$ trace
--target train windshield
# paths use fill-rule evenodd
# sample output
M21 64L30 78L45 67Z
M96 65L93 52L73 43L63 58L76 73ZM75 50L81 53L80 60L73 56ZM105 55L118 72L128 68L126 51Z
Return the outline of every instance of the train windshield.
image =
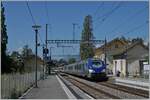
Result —
M93 67L101 67L102 63L99 61L93 61L92 63Z

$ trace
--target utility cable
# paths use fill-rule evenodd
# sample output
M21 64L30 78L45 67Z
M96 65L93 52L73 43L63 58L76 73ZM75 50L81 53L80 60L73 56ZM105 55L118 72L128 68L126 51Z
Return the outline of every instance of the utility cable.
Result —
M30 14L32 19L32 21L36 26L36 23L34 19L33 15L29 6L28 1L26 1L26 4Z
M150 22L146 21L144 23L133 28L126 32L121 34L118 34L114 37L117 37L119 35L124 35L122 34L126 35L130 33L143 27L145 27L143 26L149 23Z
M101 24L111 15L118 9L121 7L121 2L119 2L115 8L114 8L110 11L103 15L103 18L99 17L98 20L101 18L101 19L100 23L97 24L100 24L101 22ZM96 28L100 26L98 25L93 29L98 29Z
M28 3L28 1L26 1L26 3L27 7L32 19L33 24L36 25L36 23L32 13L30 7ZM39 32L38 34L41 42L44 43L41 38Z
M128 20L132 19L130 18L135 18L135 16L139 15L139 14L144 12L142 11L146 11L144 10L148 8L148 6L143 9L138 10L137 12L130 16L126 19L122 22L124 23L119 23L121 24L117 25L117 27L115 27L111 32L107 32L107 33L111 33L114 32L121 27L123 26L121 25L125 25L123 24L128 23Z
M97 16L96 15L98 12L100 8L103 8L101 7L105 4L104 3L103 1L98 7L94 13L93 16Z

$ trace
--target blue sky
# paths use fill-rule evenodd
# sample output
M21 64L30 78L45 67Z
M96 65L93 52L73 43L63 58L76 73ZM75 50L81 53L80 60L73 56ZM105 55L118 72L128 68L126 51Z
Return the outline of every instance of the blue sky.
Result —
M35 2L31 1L27 1L31 9L34 18L37 24L41 25L42 27L39 31L40 36L42 41L44 42L45 38L45 24L47 23L52 25L48 27L48 39L72 39L72 35L73 31L72 26L73 28L72 23L78 23L79 27L76 27L75 32L76 33L75 37L76 39L80 39L81 32L83 28L83 25L84 17L89 14L92 15L93 21L93 33L96 38L100 40L105 38L105 35L108 41L109 41L115 38L115 37L123 35L128 38L141 37L145 40L148 41L148 24L144 24L148 19L149 12L147 6L148 6L148 2L133 2L129 1L123 2L113 2L115 1L110 2L94 1L96 2L90 1L86 2L78 1L73 2L66 1L68 2L62 1L50 1L46 2L42 1ZM8 36L8 43L7 47L9 52L10 51L17 50L22 47L26 44L28 44L30 48L32 48L34 53L34 45L35 45L34 41L35 33L33 29L32 28L33 23L27 7L26 2L22 1L18 2L19 1L8 1L3 3L5 10L7 28ZM65 48L65 54L78 54L79 50L78 45L76 45L72 48ZM104 15L114 9L117 5L120 5L120 7L116 9L113 13L106 17L106 18L102 23L103 15ZM52 50L53 54L62 54L62 48L55 48ZM48 16L47 18L45 4L47 7L48 12L49 18ZM42 55L41 47L39 47L39 55ZM140 28L134 29L135 28L139 26L141 26ZM128 34L126 33L129 32Z

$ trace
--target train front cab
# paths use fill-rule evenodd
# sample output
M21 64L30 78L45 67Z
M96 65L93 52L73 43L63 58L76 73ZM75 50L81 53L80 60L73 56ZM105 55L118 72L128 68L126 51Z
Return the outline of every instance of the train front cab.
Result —
M95 62L99 64L97 65L95 64L93 60L92 63L90 60L90 63L88 65L89 69L89 73L88 77L94 80L99 80L103 81L104 80L108 80L108 78L105 71L106 70L106 66L103 61L102 61Z

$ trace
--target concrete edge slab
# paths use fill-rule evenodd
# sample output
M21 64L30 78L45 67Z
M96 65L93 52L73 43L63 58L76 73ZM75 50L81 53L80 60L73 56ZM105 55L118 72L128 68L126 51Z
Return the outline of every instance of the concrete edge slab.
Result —
M56 74L56 77L63 89L67 95L69 99L76 99L76 98L71 92L65 85L59 78Z
M95 99L89 95L88 94L84 92L76 86L72 84L72 83L67 80L63 78L62 79L60 75L58 75L62 80L64 83L65 84L69 87L67 88L69 88L73 91L71 92L76 94L73 94L77 96L77 99Z
M18 99L24 99L24 95L25 96L34 88L34 84L33 86L29 88L26 92L21 95Z

